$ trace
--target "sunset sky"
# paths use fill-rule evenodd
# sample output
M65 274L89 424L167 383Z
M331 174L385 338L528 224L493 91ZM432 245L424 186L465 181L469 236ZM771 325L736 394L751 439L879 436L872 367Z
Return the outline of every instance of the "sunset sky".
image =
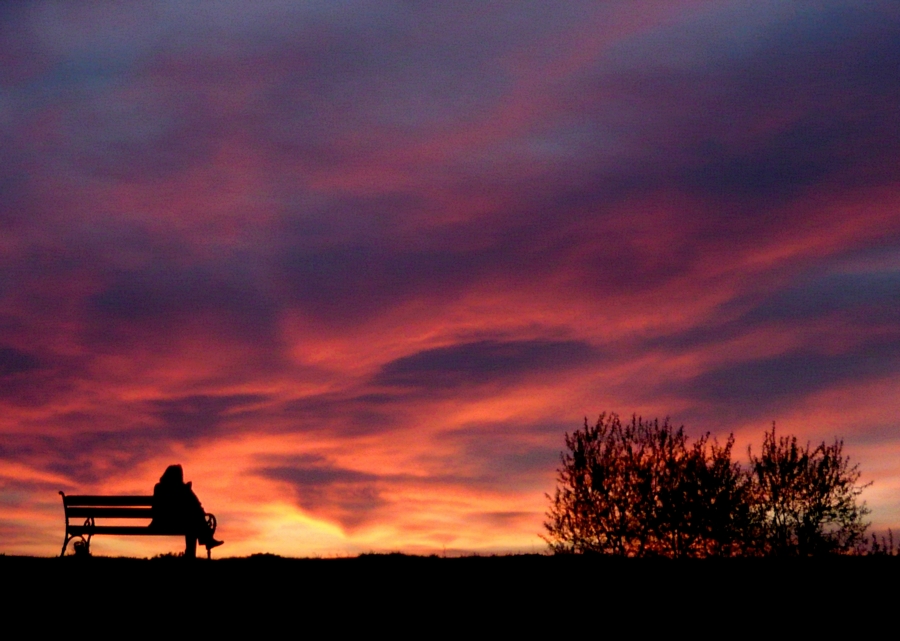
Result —
M812 442L844 437L845 451L861 468L874 531L900 527L900 3L752 1L382 2L172 2L6 2L0 14L0 554L58 555L63 537L63 510L58 493L149 494L168 463L181 463L205 507L219 519L220 556L267 552L296 556L392 551L423 553L543 551L540 534L564 436L604 411L670 418L693 434L735 435L741 458L771 424ZM174 538L97 537L95 554L148 556L182 549Z

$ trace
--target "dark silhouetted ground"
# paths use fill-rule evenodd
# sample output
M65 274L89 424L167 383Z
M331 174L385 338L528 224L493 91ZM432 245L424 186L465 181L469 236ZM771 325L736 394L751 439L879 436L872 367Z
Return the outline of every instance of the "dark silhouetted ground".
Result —
M16 613L40 604L53 613L59 603L86 610L86 620L72 619L88 628L94 627L92 614L117 620L158 622L185 618L217 627L239 619L249 626L292 625L299 631L324 625L334 633L348 628L389 630L397 625L414 634L420 622L428 622L427 636L442 626L492 625L501 633L504 625L526 630L530 625L551 626L565 639L567 626L627 625L659 629L666 626L709 626L714 618L732 619L737 628L781 616L827 624L828 617L847 617L851 602L874 604L872 597L890 596L900 569L899 557L846 557L823 559L749 559L680 561L532 555L450 558L418 557L393 554L341 559L292 559L260 554L247 558L187 561L176 557L146 560L122 558L41 558L0 556L0 576L6 591L5 611ZM868 614L860 620L867 625L894 608Z

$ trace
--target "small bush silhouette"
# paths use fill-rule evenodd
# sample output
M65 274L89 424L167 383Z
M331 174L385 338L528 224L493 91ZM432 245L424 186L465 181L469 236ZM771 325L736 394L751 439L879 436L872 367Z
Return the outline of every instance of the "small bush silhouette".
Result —
M627 424L614 414L601 414L597 423L565 435L566 451L562 453L556 488L547 513L545 541L555 553L594 553L637 557L658 556L671 558L752 555L815 555L853 551L864 541L866 506L857 502L864 487L858 484L860 472L843 453L843 442L800 447L795 437L776 437L774 425L766 434L759 457L748 451L750 463L746 469L732 460L733 434L721 445L707 433L691 443L683 428L635 417Z
M765 432L761 454L757 457L750 448L749 488L755 539L761 543L766 554L808 556L850 551L863 540L867 524L862 520L869 511L864 504L859 504L857 499L866 486L857 484L861 475L857 465L850 466L849 458L843 455L843 442L837 439L830 446L824 442L813 449L809 443L801 447L794 436L776 437L774 423L770 431Z
M896 556L900 555L900 546L895 545L892 530L889 528L887 536L882 535L880 538L873 533L868 546L864 545L860 545L856 551L860 554L864 554L876 556Z

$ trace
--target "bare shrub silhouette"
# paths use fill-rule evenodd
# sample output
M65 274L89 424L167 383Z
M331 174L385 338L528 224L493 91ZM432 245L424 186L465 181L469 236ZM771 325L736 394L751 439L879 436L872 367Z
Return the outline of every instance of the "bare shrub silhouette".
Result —
M857 554L863 555L882 556L896 556L900 555L900 544L895 544L892 530L888 529L887 536L883 535L879 538L874 532L868 544L860 543L857 547Z
M862 520L869 510L857 500L864 487L858 484L860 472L843 453L843 442L800 447L794 437L775 438L774 428L765 434L763 447L759 457L749 451L750 465L746 469L732 459L733 434L720 444L707 433L691 442L681 427L675 428L668 419L647 421L635 416L626 424L613 412L565 436L566 451L562 452L555 493L550 497L544 539L555 553L591 553L635 557L659 556L672 558L751 555L815 555L849 552L862 541L867 526Z
M794 555L807 556L851 551L863 540L867 526L863 519L870 511L856 500L867 485L858 485L861 474L858 465L850 465L849 458L843 454L843 441L837 439L830 446L824 442L814 448L808 443L804 446L799 445L795 436L776 436L774 423L771 430L765 432L761 453L758 457L749 449L750 465L749 473L752 502L752 516L764 553L772 555Z

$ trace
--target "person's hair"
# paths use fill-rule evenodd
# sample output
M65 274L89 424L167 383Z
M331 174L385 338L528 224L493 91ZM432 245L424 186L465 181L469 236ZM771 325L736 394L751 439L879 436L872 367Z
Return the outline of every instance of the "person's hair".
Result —
M164 484L183 484L183 470L181 464L175 464L167 467L164 473L160 478L160 482Z

